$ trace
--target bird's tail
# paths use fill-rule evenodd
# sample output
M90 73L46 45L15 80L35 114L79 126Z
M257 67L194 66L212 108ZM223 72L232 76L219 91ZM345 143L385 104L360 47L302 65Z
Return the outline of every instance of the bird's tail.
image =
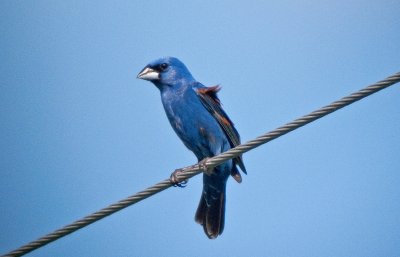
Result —
M211 239L214 239L218 237L218 235L222 234L224 228L225 206L225 190L226 184L224 183L216 187L205 182L203 190L198 208L195 215L195 221L203 226L205 234Z

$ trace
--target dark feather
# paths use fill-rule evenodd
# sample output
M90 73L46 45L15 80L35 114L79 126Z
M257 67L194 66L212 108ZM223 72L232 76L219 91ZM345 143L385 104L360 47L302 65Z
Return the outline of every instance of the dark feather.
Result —
M218 84L217 86L197 88L197 93L201 101L205 107L213 116L217 121L223 130L227 137L229 141L232 148L240 144L240 136L235 128L233 123L222 108L221 103L217 95L217 94L221 88ZM235 158L234 157L233 161L235 165L237 164L246 175L247 173L241 156L239 156ZM232 169L231 175L234 177L237 182L241 183L241 178L240 174L237 169Z
M203 226L204 231L208 238L213 239L217 238L222 233L224 228L225 206L225 192L209 190L208 195L204 194L204 190L201 197L199 205L195 215L195 221Z

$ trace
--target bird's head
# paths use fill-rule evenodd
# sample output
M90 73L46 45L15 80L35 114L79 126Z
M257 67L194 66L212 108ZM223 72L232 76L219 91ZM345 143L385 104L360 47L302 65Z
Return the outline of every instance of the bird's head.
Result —
M146 80L150 81L160 88L164 86L176 86L181 85L186 82L190 82L194 81L194 79L189 71L183 63L178 59L174 57L164 57L151 62L143 68L141 72L137 76L137 78Z

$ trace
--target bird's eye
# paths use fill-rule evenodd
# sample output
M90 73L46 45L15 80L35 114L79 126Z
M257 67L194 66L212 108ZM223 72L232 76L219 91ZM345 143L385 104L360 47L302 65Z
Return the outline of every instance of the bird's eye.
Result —
M168 64L166 63L162 63L159 67L161 71L163 71L167 69L168 68Z

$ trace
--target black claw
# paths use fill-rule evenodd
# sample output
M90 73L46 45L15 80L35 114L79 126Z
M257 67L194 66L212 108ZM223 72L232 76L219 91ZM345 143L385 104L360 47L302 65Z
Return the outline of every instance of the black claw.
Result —
M184 181L176 183L173 185L174 187L185 188L188 182L189 181L185 180Z

